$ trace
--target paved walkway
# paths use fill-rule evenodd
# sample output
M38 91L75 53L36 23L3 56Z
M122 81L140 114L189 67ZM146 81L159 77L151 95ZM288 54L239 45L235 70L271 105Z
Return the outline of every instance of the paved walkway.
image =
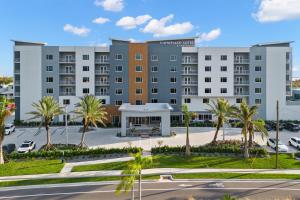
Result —
M300 169L289 169L285 170L267 169L197 169L165 168L158 168L154 169L147 169L142 171L142 175L150 175L173 174L177 174L200 173L249 173L270 174L296 174L300 175ZM24 180L29 179L42 179L65 178L77 178L90 177L113 176L117 176L121 175L122 170L104 170L102 171L98 171L76 172L70 172L50 174L28 175L16 176L12 176L0 177L0 182L3 181Z

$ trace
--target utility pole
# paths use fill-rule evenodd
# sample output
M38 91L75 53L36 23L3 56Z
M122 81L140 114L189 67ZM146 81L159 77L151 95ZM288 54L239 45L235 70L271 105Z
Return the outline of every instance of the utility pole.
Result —
M65 126L66 140L66 145L68 145L68 132L67 128L68 124L68 117L67 108L67 104L65 107Z
M276 170L278 167L278 149L279 133L279 102L277 99L276 106L276 116L277 120L276 127Z

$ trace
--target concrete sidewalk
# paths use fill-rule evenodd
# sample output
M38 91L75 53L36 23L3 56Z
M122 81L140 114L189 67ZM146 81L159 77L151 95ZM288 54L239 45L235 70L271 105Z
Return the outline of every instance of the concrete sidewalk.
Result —
M289 169L285 170L267 169L205 169L207 168L202 169L198 169L164 168L157 168L155 169L146 169L142 171L142 175L150 175L173 174L177 174L200 173L247 173L270 174L296 174L300 175L300 169ZM7 181L21 180L38 179L43 179L66 178L73 178L94 177L117 176L121 175L122 170L105 170L101 171L97 171L77 172L71 172L51 174L28 175L16 176L12 176L0 177L0 182Z

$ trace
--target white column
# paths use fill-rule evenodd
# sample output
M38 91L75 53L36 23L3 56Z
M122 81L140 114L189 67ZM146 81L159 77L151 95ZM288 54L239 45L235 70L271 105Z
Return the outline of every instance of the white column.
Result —
M126 121L127 116L126 112L122 112L121 115L121 136L124 136L125 138L126 134L126 124L127 126Z
M160 113L161 115L161 120L162 132L162 136L170 136L170 111L166 112L162 112Z

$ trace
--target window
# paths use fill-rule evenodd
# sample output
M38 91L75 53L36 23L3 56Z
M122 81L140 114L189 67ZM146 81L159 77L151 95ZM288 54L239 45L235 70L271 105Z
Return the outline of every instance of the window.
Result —
M176 88L171 88L170 91L171 94L176 94Z
M191 99L189 98L185 98L184 101L184 103L191 103Z
M136 100L136 105L142 105L143 104L142 100Z
M53 60L53 55L49 54L47 54L46 57L47 60Z
M152 83L157 83L158 81L157 77L152 77Z
M158 56L156 55L151 55L151 61L158 61Z
M260 83L262 81L260 77L256 77L255 80L256 83Z
M175 55L171 55L170 57L170 61L176 61L177 60L177 56Z
M123 60L123 55L121 54L115 54L115 60Z
M136 77L136 83L142 83L142 77Z
M53 66L46 66L46 71L48 72L52 72L53 70Z
M209 99L207 98L203 98L203 103L209 103Z
M83 77L83 81L84 83L88 83L89 81L89 77Z
M123 101L122 103L122 100L116 100L115 103L115 105L122 105Z
M50 83L53 82L53 77L46 77L46 82Z
M89 60L89 55L83 55L82 58L82 60Z
M220 59L224 61L227 60L227 55L221 55L221 58Z
M242 103L242 98L237 98L236 101L236 103Z
M261 66L255 66L255 71L261 71L261 69L262 71Z
M176 66L173 66L170 68L170 72L176 72L177 71Z
M256 55L255 58L255 60L262 60L262 59L261 55Z
M83 66L83 71L89 71L89 66Z
M211 66L205 66L205 71L209 72L208 71L210 72L211 70Z
M205 55L205 60L207 61L211 60L211 55Z
M170 104L175 105L176 103L176 99L170 99Z
M170 80L171 83L176 83L176 77L171 77Z
M47 94L53 94L53 88L47 88L46 91Z
M212 120L212 115L210 114L199 114L198 116L199 120L206 121Z
M135 60L142 60L142 54L140 53L136 53L135 56Z
M105 103L106 105L106 99L98 99L102 102L100 103L104 105Z
M221 71L223 72L227 71L227 66L221 66Z
M123 94L123 90L121 89L116 89L115 92L116 95L120 95Z
M142 72L142 66L136 66L136 72Z
M205 93L211 93L211 88L205 88Z
M205 82L211 82L211 77L205 77Z
M83 88L83 94L89 94L89 88Z
M65 105L69 105L70 103L70 99L63 99L63 104Z
M261 94L261 88L255 88L255 93L259 94L260 92Z
M158 72L158 67L156 66L152 66L151 71L154 72Z
M116 72L122 72L123 67L121 66L116 66L115 69Z
M152 88L152 94L157 94L158 92L158 88Z
M154 98L150 100L152 101L150 102L154 103L158 103L158 99Z
M227 88L221 88L220 91L222 94L227 93Z
M115 82L118 83L122 83L123 81L122 82L122 77L116 77L116 78Z
M136 88L136 94L142 94L142 88Z
M221 77L220 81L223 82L227 82L227 77Z
M261 104L261 99L255 99L255 104Z

